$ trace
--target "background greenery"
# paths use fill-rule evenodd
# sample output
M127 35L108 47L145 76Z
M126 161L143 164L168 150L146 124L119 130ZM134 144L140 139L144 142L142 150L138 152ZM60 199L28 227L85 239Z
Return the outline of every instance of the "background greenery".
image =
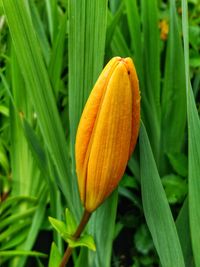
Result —
M70 266L102 267L143 266L184 267L200 266L200 208L200 127L199 116L200 52L200 2L196 0L183 1L141 0L62 0L24 1L0 0L0 175L0 265L9 267L38 266L57 266L66 245L62 238L52 227L48 219L48 215L64 221L67 206L78 223L82 212L77 185L74 157L74 145L77 127L83 107L92 88L105 63L113 56L132 57L139 76L142 106L142 124L138 146L130 160L125 174L118 188L106 202L93 214L87 230L94 238L97 250L93 252L86 248L76 249Z

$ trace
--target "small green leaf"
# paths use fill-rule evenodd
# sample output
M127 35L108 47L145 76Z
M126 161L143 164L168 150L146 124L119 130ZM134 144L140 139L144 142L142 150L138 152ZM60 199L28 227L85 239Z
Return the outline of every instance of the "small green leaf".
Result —
M188 161L186 155L182 153L168 153L167 155L171 165L175 172L181 176L186 177L188 173Z
M190 59L190 66L194 68L196 68L200 67L200 56L196 57L194 57Z
M76 229L76 224L75 220L73 216L70 212L69 209L66 209L65 213L66 221L66 227L68 234L69 232L71 236L72 235L75 233Z
M67 231L67 227L65 223L61 221L51 217L49 217L49 220L54 229L58 232L65 241L67 242L69 241L67 241L70 236Z
M66 218L69 224L69 220L70 222L70 226L68 226L63 222L51 217L49 217L49 220L51 224L55 229L61 236L69 245L69 246L73 248L76 247L83 246L87 247L92 250L96 250L96 249L93 237L91 235L85 234L80 237L81 238L75 239L74 238L72 233L68 231L68 229L73 230L73 234L74 232L74 228L75 226L74 221L67 208L66 211Z
M134 237L135 247L136 245L137 250L143 254L148 254L150 250L154 247L153 244L152 237L151 239L150 233L147 227L143 224L137 231Z
M0 146L0 165L3 169L6 174L8 174L9 170L9 163L6 150L4 148L1 144Z
M141 258L140 261L141 265L139 266L145 266L150 267L148 266L153 266L154 260L152 257L148 256L145 256Z
M83 246L89 248L91 250L96 251L96 248L93 237L91 235L85 234L84 235L80 237L80 238L76 240L70 239L68 239L68 243L70 247L74 248L75 247Z
M4 105L0 105L0 114L1 114L7 117L9 116L9 109L5 106Z
M59 266L59 262L60 263L62 258L61 257L60 253L55 243L53 242L51 247L50 256L48 267L55 267Z
M120 183L121 186L127 187L135 189L138 189L138 184L135 178L131 176L125 174L123 178Z
M181 203L183 200L188 191L187 188L188 187L186 181L181 178L180 176L175 175L171 174L173 175L167 175L162 178L162 183L164 187L165 191L168 201L170 204Z
M200 29L198 25L190 25L189 28L189 41L193 48L197 50L197 52L200 44Z

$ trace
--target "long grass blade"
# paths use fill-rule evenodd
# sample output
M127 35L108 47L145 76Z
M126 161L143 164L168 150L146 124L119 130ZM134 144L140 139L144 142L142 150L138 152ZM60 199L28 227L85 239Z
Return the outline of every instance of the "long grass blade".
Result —
M34 176L35 179L33 183L32 177L34 164L28 145L24 136L19 117L19 115L11 105L10 111L11 133L11 149L12 149L11 153L12 171L13 180L12 195L31 195L35 196L34 192L38 192L37 183L38 175ZM24 82L20 72L14 51L12 51L11 55L11 66L12 84L13 98L18 109L22 113L26 116L28 121L31 117L32 107L28 103L28 98L26 93L24 89Z
M143 0L141 2L141 17L143 33L142 32L143 48L143 58L141 59L143 63L144 73L144 88L142 88L141 93L142 99L144 99L144 104L145 108L143 109L144 115L144 121L147 129L155 159L157 164L159 162L160 154L160 119L161 115L160 106L160 45L158 25L158 4L156 0L151 0L147 1Z
M137 2L136 0L124 0L126 8L127 14L128 23L131 39L131 47L134 53L134 60L139 77L140 84L143 89L144 87L144 75L143 60L142 37L141 28L141 24L138 7Z
M46 65L47 64L49 63L50 53L50 46L47 35L43 26L42 19L41 21L40 15L36 6L35 2L32 0L30 0L29 3L31 13L32 17L33 23L35 26L36 32L37 30L38 39L40 43L41 48Z
M182 249L186 267L192 267L194 266L192 250L192 246L190 237L190 230L189 219L189 215L188 198L186 198L180 211L178 217L176 221L176 225L178 234Z
M187 109L188 125L189 147L188 152L189 150L189 211L190 227L194 260L196 266L200 266L200 233L199 229L200 221L200 210L199 206L200 200L200 181L199 177L200 171L200 122L198 112L196 107L193 93L190 81L189 68L189 47L188 24L188 10L187 1L182 0L182 11L183 9L182 20L183 33L184 47L185 71L186 84L187 100Z
M112 243L114 235L114 227L116 218L117 202L118 198L117 196L118 194L116 190L111 196L95 213L95 217L92 218L90 225L90 230L95 239L96 243L96 248L102 248L98 250L98 256L96 252L89 251L89 263L91 267L99 267L103 266L106 267L110 267L111 261Z
M175 1L174 0L170 2L170 23L169 28L170 28L167 46L167 53L166 58L165 73L164 84L162 94L162 139L161 143L162 145L163 153L174 153L172 152L180 153L182 146L183 148L184 135L184 131L186 123L186 95L184 75L184 63L183 50L182 45L181 38L178 26L178 19L176 9ZM166 158L164 164L162 172L166 172Z
M116 56L126 57L131 56L131 52L120 29L118 25L116 25L112 40L110 45L113 57L114 56L118 55ZM112 14L110 13L112 12L108 12L108 22L111 23L112 23L113 18L114 19Z
M49 68L49 75L51 78L51 79L55 94L57 97L60 88L60 84L62 65L63 64L64 48L65 42L64 44L66 32L67 18L67 14L64 14L62 18L60 27L56 36L54 39L53 46L50 59Z
M142 124L140 132L140 155L141 177L142 197L145 217L154 242L154 244L159 256L162 267L185 267L184 260L175 224L170 210L164 190L158 173L146 131Z
M52 44L53 42L53 41L55 37L58 24L58 18L57 1L55 0L50 0L52 1L45 0L47 13L48 23L49 29L49 33Z
M158 19L158 10L157 1L153 0L146 1L142 0L141 5L142 14L141 14L144 38L143 43L144 41L144 60L145 66L144 64L146 78L146 82L147 82L146 86L147 90L146 92L148 95L151 102L155 104L158 111L159 111L160 95L160 47L159 42Z

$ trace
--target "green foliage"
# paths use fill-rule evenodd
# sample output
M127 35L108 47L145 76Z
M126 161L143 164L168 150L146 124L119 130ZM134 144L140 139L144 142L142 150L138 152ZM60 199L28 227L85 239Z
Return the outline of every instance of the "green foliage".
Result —
M165 193L163 189L153 156L150 146L146 131L142 124L140 132L140 147L141 177L142 197L145 217L154 242L154 244L159 255L162 266L183 267L185 266L182 252L178 236L173 218L167 200Z
M77 247L81 247L83 246L88 248L92 250L96 250L94 240L91 235L85 234L81 235L79 238L75 239L73 236L77 227L75 220L72 215L69 211L67 208L65 213L66 215L66 223L64 223L64 222L51 217L49 217L49 220L51 224L64 240L68 243L69 247L73 248Z
M182 19L183 29L184 50L185 70L185 76L187 92L188 124L189 152L188 151L189 165L189 171L188 175L189 181L189 215L191 236L193 252L195 265L198 266L200 263L200 256L198 252L200 248L200 242L199 244L200 236L199 232L197 229L200 222L200 212L198 202L199 204L200 198L199 192L200 188L199 174L200 172L200 153L199 149L200 143L200 122L198 112L196 108L194 98L190 81L189 70L189 55L188 32L188 8L185 2L182 0L183 15Z
M174 171L179 175L185 177L187 177L188 173L188 160L185 154L181 153L172 153L167 155L171 165Z
M61 263L61 259L62 259L58 249L55 243L53 241L51 248L50 256L49 261L48 267L54 267L59 266L60 261Z
M72 267L117 267L121 266L144 267L158 266L159 261L163 267L175 266L200 267L200 236L199 232L200 218L200 186L199 182L200 150L199 94L200 82L200 5L198 0L179 1L149 0L96 0L22 1L0 0L0 177L0 265L11 267L23 267L27 265L28 257L35 257L34 266L58 266L64 252L64 242L74 248ZM77 241L72 238L81 217L82 208L78 191L74 155L74 148L77 126L87 98L104 65L112 56L131 57L134 61L139 78L141 94L141 113L144 124L141 129L140 142L130 159L125 173L118 188L92 216L87 228L88 234L84 234ZM44 228L50 236L49 249L49 260L45 259L47 254L33 250Z
M67 227L65 223L61 221L51 217L49 217L49 220L51 224L55 229L57 231L58 231L62 238L67 242L67 239L70 238L71 232L70 234L67 230Z
M167 43L167 47L165 63L165 69L163 85L162 98L162 130L161 145L163 148L163 152L168 154L178 152L176 153L180 154L183 144L185 132L186 118L186 95L184 75L184 66L183 51L178 23L178 16L176 10L176 4L174 0L170 2L169 19L169 35ZM165 158L163 158L162 166L162 171L166 172L166 165Z
M44 203L41 207L41 203L37 203L37 199L30 197L16 196L8 198L6 202L1 205L0 214L0 255L2 258L2 262L7 261L10 257L11 259L15 256L38 256L40 257L47 256L42 253L30 251L32 249L33 241L35 241L35 238L41 225L41 222L43 219L45 207ZM19 211L19 207L25 207L30 206L29 208ZM24 242L26 245L23 246ZM31 219L32 216L33 222ZM20 263L17 265L20 266ZM20 248L22 249L15 249Z
M171 175L167 175L162 178L162 183L165 190L166 195L169 203L172 204L178 203L182 203L187 193L187 184L185 180L184 180L179 176L173 174Z
M40 46L36 37L33 24L29 15L29 10L24 1L19 2L3 1L4 8L10 28L15 50L22 73L27 75L23 75L26 85L30 88L29 93L29 97L31 97L39 120L39 126L49 152L56 167L59 174L59 184L63 191L64 195L65 195L70 206L72 206L73 200L77 202L77 207L79 206L78 197L73 194L77 191L72 190L72 180L69 179L69 171L65 164L68 160L65 137L60 120L54 97L49 77L39 48ZM24 36L23 40L20 36Z
M151 251L153 247L153 243L148 230L146 226L147 225L141 225L141 226L137 231L134 236L134 242L137 250L143 254L147 254Z
M31 251L32 252L24 251L16 251L18 250L13 251L9 250L10 251L0 251L0 256L9 257L24 255L23 256L29 255L32 256L44 257L46 257L48 256L42 253Z

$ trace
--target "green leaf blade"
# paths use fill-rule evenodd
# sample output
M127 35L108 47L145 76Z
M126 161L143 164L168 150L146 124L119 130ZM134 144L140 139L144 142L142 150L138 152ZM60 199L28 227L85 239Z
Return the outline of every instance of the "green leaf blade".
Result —
M186 87L187 99L187 111L188 123L189 153L189 173L188 177L189 181L189 197L188 201L189 205L189 216L191 237L194 260L196 266L200 266L200 252L199 254L200 246L200 233L199 229L200 221L200 211L199 207L200 199L200 181L199 177L200 169L200 124L199 115L195 103L195 101L190 81L189 56L189 45L188 22L188 5L187 1L182 0L182 11L183 9L182 18L184 48L185 72Z
M165 74L163 87L162 94L162 135L162 139L161 146L162 144L163 153L172 153L176 152L180 154L185 136L186 117L186 95L184 73L184 62L182 42L178 24L178 17L176 9L176 4L174 0L170 2L170 10L169 27L170 29L167 44L167 50L165 64ZM163 165L166 165L166 159L164 156L163 161L164 159ZM166 166L161 166L164 168L163 172L167 171L166 170Z
M158 253L161 263L163 267L183 267L185 266L181 248L175 224L165 195L155 163L146 131L143 125L142 125L140 133L140 151L141 177L142 195L144 211L145 217L154 242L154 244Z
M50 256L48 267L55 267L59 266L60 262L61 262L62 258L58 249L55 243L53 242L51 247Z

